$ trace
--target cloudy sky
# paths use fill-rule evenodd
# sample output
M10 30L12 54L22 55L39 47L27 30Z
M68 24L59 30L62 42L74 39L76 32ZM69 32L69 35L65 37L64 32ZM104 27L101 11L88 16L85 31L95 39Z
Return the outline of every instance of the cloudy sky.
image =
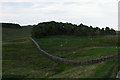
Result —
M78 24L79 25L81 23L85 24L89 26L91 25L94 27L100 27L100 28L108 26L109 27L113 28L117 30L118 28L118 1L120 0L0 0L0 22L8 22L17 23L21 25L36 24L40 22L51 21L65 22L69 22L74 24Z

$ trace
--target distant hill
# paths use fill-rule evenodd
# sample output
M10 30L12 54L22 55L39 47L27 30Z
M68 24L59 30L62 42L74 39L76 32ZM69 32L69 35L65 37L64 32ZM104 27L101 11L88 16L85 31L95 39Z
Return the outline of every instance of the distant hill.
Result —
M18 24L10 23L0 23L1 24L2 24L2 27L5 28L23 28Z
M31 32L32 26L30 28L28 24L28 26L21 26L18 24L12 23L0 23L0 26L2 24L2 40L4 41L15 40L16 39L27 38L31 36Z

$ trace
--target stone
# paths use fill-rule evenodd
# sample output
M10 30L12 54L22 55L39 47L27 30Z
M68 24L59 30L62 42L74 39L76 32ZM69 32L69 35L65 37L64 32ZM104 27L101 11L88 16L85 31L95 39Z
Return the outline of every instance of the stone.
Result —
M120 78L120 70L117 74L116 78Z

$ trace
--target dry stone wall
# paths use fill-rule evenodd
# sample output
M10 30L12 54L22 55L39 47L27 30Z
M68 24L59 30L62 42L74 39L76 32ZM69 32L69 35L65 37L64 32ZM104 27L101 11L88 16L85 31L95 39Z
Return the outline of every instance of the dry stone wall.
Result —
M36 41L31 37L30 38L34 43L40 52L41 53L44 55L45 55L50 58L58 62L62 62L68 64L77 65L81 65L94 64L100 63L106 61L113 59L118 59L119 56L120 58L120 55L108 56L101 58L96 59L94 60L82 61L68 60L60 57L54 56L48 53L41 48L40 47Z

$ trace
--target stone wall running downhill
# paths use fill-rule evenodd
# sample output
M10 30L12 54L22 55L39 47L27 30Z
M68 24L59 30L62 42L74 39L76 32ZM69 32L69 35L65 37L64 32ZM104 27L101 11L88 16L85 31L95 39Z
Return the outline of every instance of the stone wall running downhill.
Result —
M53 60L59 62L57 61L62 62L68 64L77 65L81 65L94 64L99 63L113 59L118 59L116 58L120 57L120 55L108 56L105 57L92 60L85 61L81 61L69 60L65 59L60 57L54 56L48 53L41 48L40 47L36 41L31 37L30 38L34 43L40 52L41 53L44 55L45 55L50 58L53 59Z

